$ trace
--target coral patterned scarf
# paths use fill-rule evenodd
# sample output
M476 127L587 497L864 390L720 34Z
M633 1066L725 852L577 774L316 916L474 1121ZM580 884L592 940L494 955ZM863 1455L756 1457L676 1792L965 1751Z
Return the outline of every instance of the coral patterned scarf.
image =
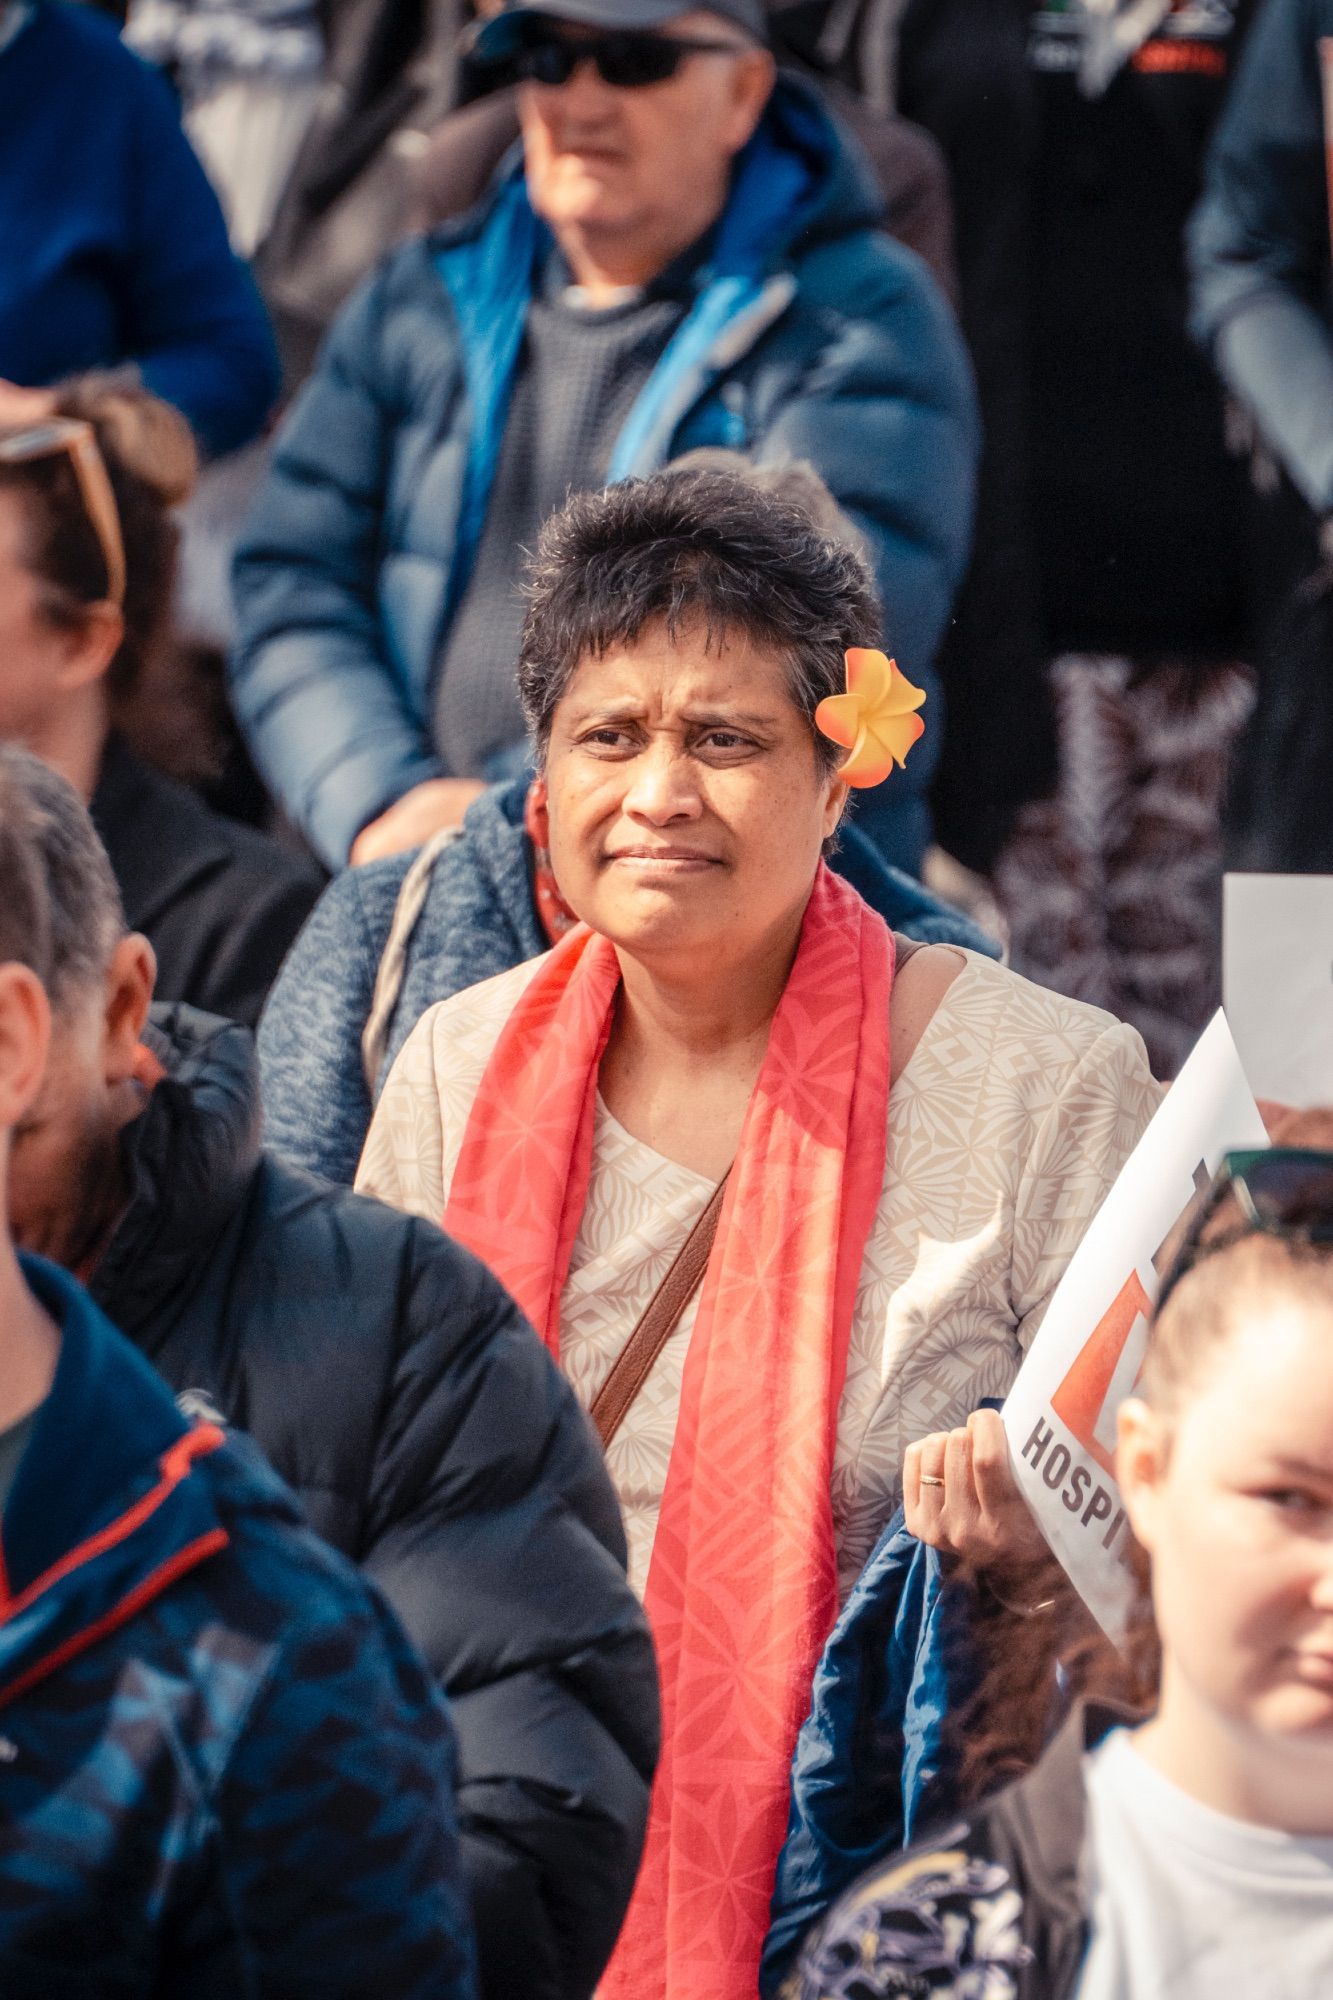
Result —
M687 1353L679 1415L645 1594L661 1670L664 1740L643 1864L625 1927L600 1991L616 2000L753 2000L776 1860L786 1825L790 1755L808 1703L814 1667L836 1610L836 1569L829 1488L837 1418L859 1272L880 1196L886 1151L893 943L886 927L851 888L821 865L742 1131ZM562 940L530 983L499 1037L470 1114L443 1222L502 1278L558 1359L560 1300L588 1189L599 1062L610 1030L620 971L612 944L581 926Z

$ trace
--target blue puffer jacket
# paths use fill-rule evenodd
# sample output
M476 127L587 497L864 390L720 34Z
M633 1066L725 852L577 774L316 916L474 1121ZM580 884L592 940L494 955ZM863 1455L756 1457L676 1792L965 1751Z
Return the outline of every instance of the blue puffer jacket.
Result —
M362 1059L361 1041L400 890L414 856L402 855L347 871L329 886L289 953L261 1020L258 1039L266 1144L287 1162L346 1185L353 1181L374 1106ZM527 778L483 793L468 810L458 838L439 853L408 946L401 985L389 1019L376 1088L419 1019L433 1004L548 949L532 893L531 850L523 825ZM868 843L852 829L845 831L833 864L894 929L922 942L946 942L998 956L996 944L967 919L881 860Z
M443 772L430 737L433 674L478 548L536 270L551 240L527 202L521 161L511 161L473 214L395 252L339 315L316 370L279 435L272 469L240 544L234 576L240 641L231 667L234 702L262 770L328 863L340 867L358 830L411 787ZM908 676L937 693L930 665L967 555L978 432L969 367L953 317L920 261L874 228L882 205L870 171L807 87L794 79L781 82L757 133L736 165L733 193L696 298L627 419L608 470L612 479L655 471L694 446L741 448L760 462L810 461L869 540L886 613L886 640ZM924 793L943 720L936 705L931 729L900 782L865 802L861 824L891 860L914 869L926 836Z
M4 1508L0 1600L0 1990L8 2000L141 2000L145 1994L188 1994L192 2000L364 2000L472 2000L473 1954L453 1821L454 1750L445 1707L381 1598L301 1524L290 1496L246 1442L184 1421L165 1386L65 1273L25 1258L24 1277L63 1331L60 1359Z
M880 1858L902 1849L925 1821L953 1810L958 1804L956 1760L946 1725L977 1686L978 1663L970 1642L971 1588L959 1579L946 1579L938 1555L908 1533L899 1508L857 1581L822 1655L794 1758L788 1832L778 1867L760 1979L760 1994L770 2000L792 1964L803 1937L853 1881Z

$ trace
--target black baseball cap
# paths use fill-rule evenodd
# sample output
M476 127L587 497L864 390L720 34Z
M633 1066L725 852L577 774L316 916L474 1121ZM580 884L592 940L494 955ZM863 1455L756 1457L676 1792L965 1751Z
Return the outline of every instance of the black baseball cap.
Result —
M688 0L546 0L545 5L506 4L499 13L478 25L470 42L470 53L483 62L502 61L513 54L528 23L541 17L609 30L632 31L656 30L692 9ZM702 0L707 12L736 24L756 43L767 44L768 35L763 0Z

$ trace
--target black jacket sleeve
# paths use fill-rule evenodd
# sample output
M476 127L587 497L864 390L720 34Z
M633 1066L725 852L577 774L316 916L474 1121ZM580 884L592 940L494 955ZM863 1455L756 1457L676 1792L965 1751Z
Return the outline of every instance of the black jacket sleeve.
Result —
M477 1924L482 1993L489 2000L576 2000L591 1993L614 1942L637 1872L658 1745L657 1677L646 1621L626 1579L623 1528L594 1432L554 1364L499 1283L477 1261L426 1223L412 1222L402 1273L398 1349L375 1454L361 1562L386 1593L449 1695L459 1742L459 1806L465 1869Z

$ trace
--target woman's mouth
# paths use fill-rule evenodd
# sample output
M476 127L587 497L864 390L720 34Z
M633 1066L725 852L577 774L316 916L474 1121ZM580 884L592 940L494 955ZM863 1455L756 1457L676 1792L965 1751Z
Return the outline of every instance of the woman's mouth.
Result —
M1305 1682L1333 1690L1333 1653L1304 1650L1297 1650L1294 1655L1297 1676Z
M684 873L703 872L719 864L714 857L684 848L634 848L611 852L605 857L607 861L641 873Z

